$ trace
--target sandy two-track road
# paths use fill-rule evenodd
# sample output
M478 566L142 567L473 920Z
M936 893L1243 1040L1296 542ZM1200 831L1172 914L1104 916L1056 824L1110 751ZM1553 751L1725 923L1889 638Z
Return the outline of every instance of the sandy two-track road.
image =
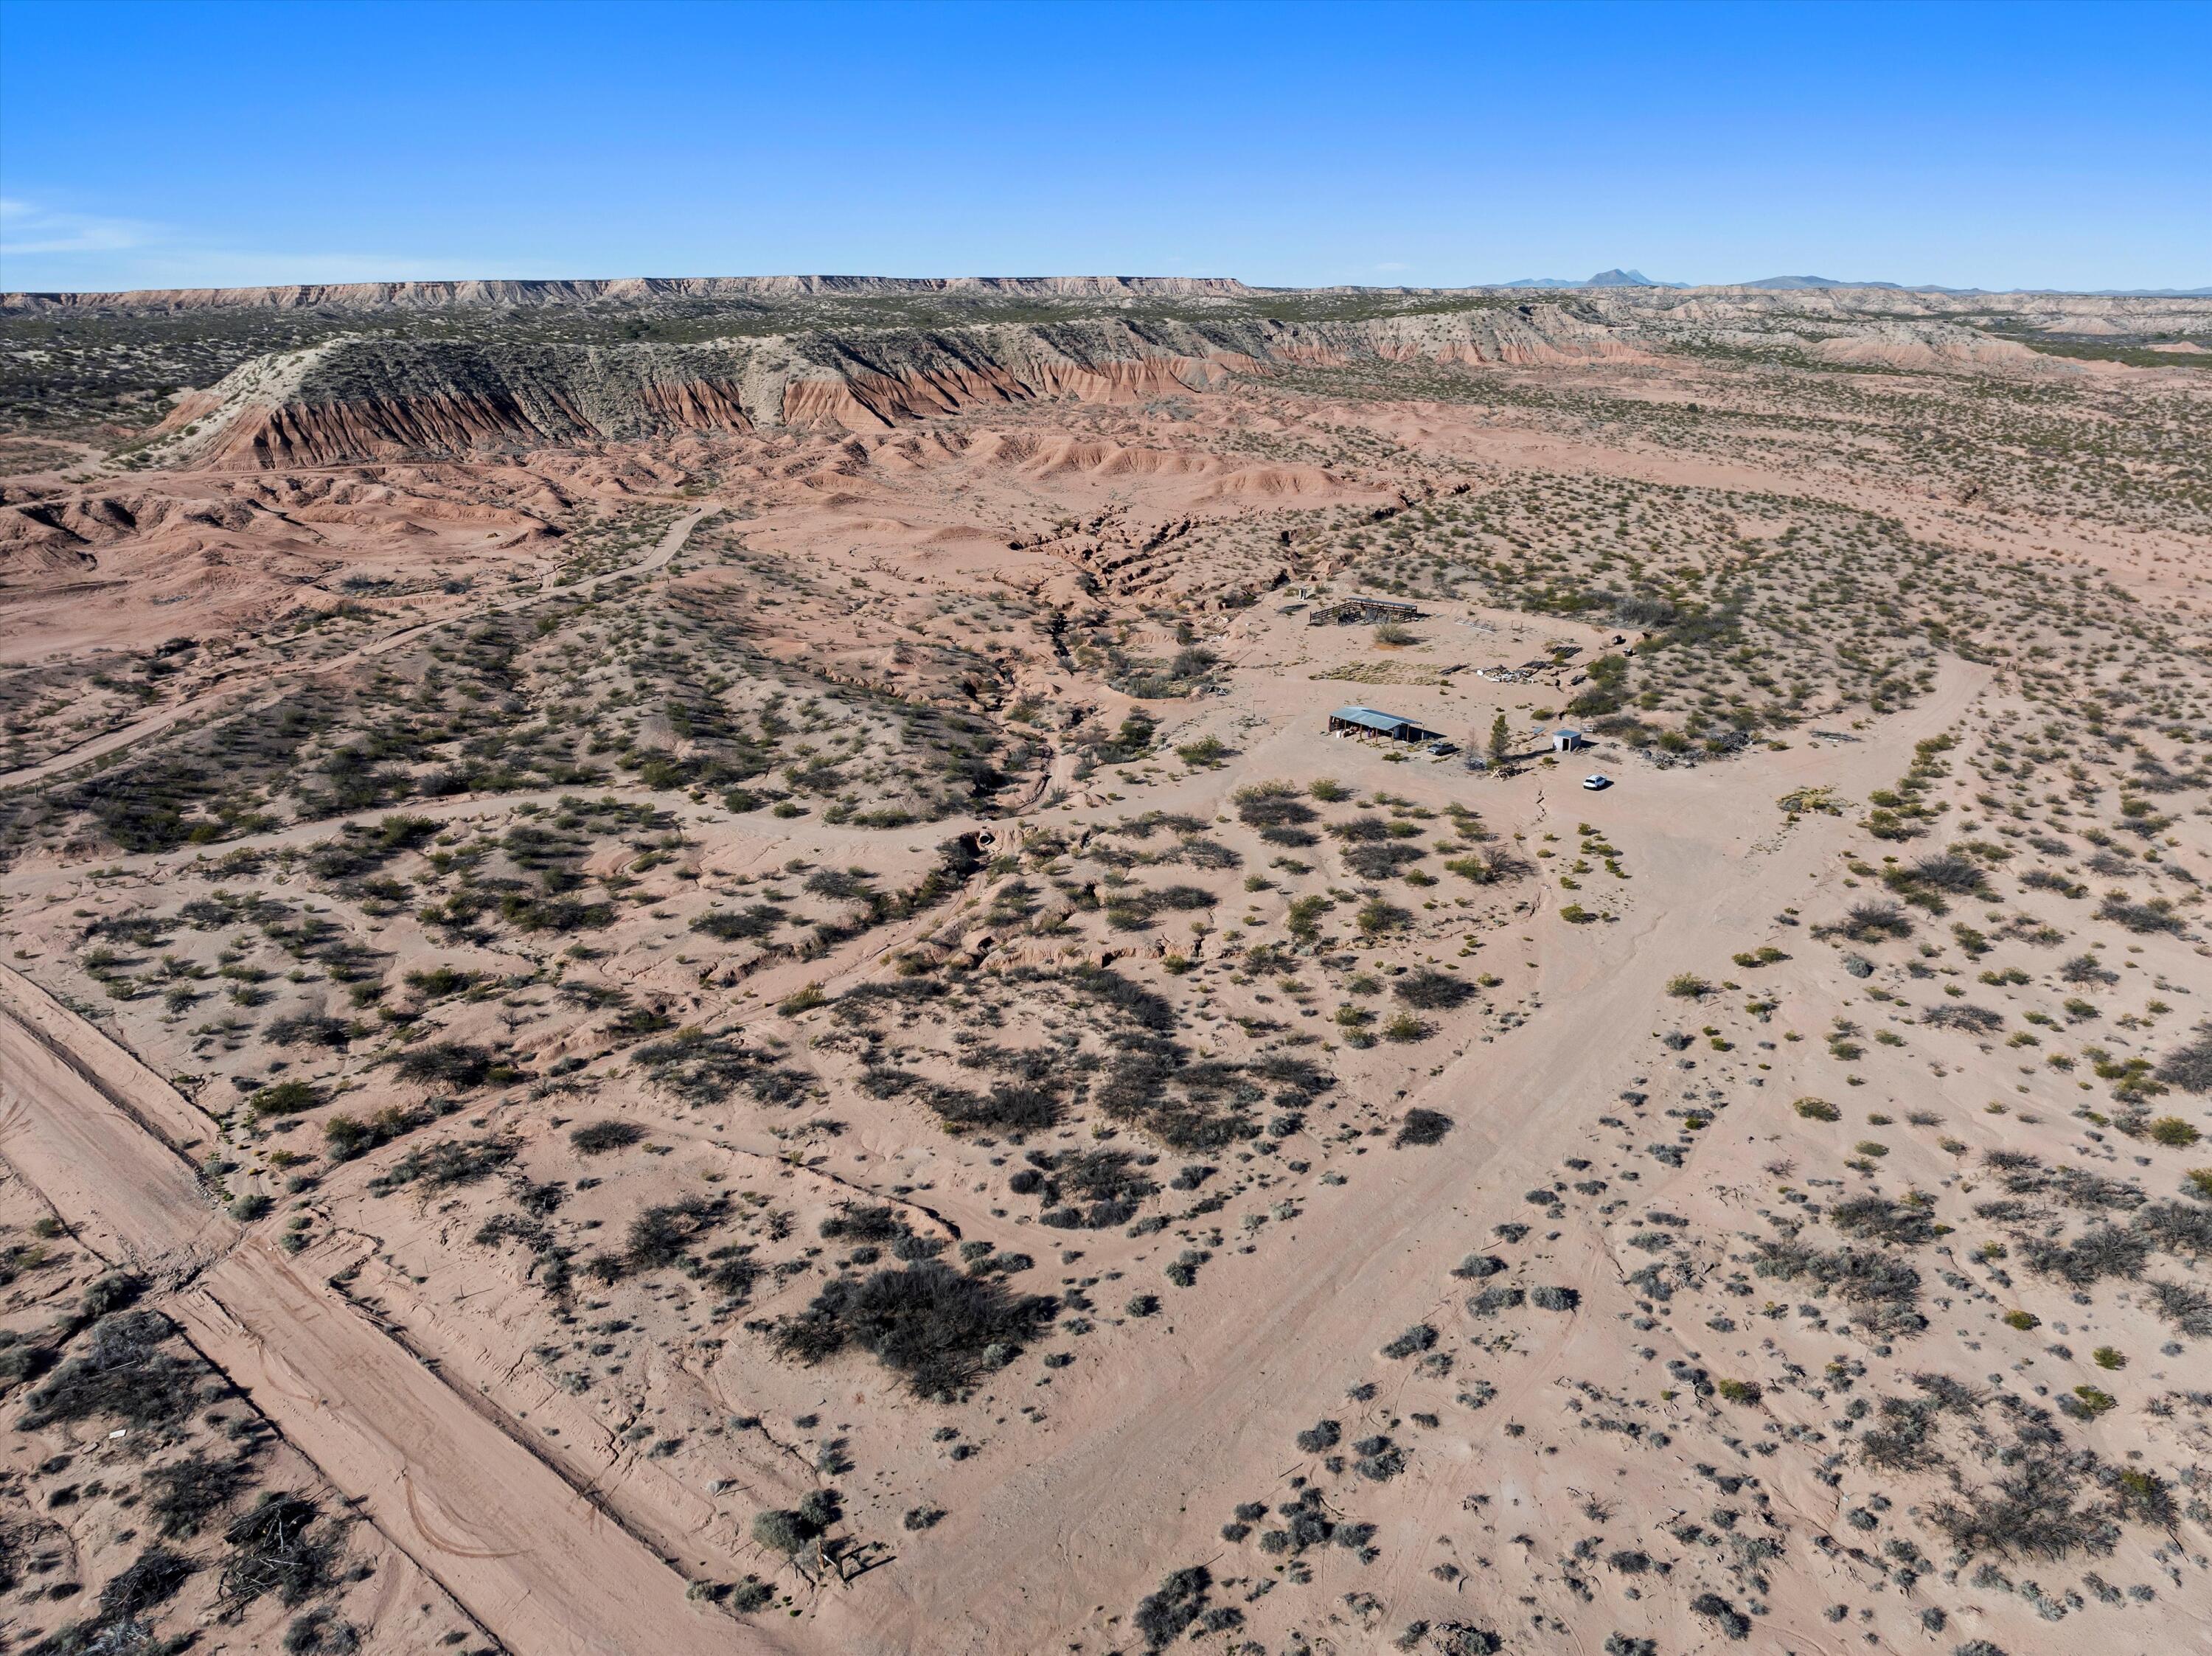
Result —
M185 1152L194 1140L214 1141L213 1125L158 1076L20 975L0 967L0 1159L46 1198L93 1252L149 1277L155 1303L184 1326L200 1350L404 1553L511 1649L539 1656L684 1655L777 1649L770 1638L686 1597L686 1580L408 1353L337 1290L311 1256L290 1260L214 1210Z

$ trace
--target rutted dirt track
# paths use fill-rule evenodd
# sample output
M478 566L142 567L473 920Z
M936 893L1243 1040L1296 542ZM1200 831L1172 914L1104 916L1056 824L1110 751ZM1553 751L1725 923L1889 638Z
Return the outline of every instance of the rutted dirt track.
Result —
M19 974L0 967L0 1153L27 1183L40 1191L94 1251L112 1261L128 1261L142 1270L191 1274L236 1244L240 1228L212 1210L183 1148L213 1130L166 1083Z
M245 688L288 684L300 676L340 671L448 627L555 599L585 597L611 582L648 574L665 567L678 553L696 525L719 507L709 505L676 520L648 555L634 565L603 573L564 586L537 588L518 596L412 624L328 659L255 675L246 683L224 685L201 695L158 710L136 721L85 741L35 765L0 773L0 788L13 788L42 782L133 746L198 714L209 712ZM281 688L252 705L256 711L275 707L288 692Z
M1703 896L1615 931L1578 932L1548 918L1540 1010L1509 1046L1479 1046L1407 1099L1449 1113L1460 1125L1447 1146L1386 1190L1316 1209L1298 1224L1296 1248L1254 1261L1274 1277L1241 1285L1248 1317L1192 1325L1168 1363L1122 1386L1086 1442L1007 1477L997 1513L902 1599L873 1601L870 1637L851 1647L884 1656L922 1645L981 1656L1007 1648L1007 1628L1083 1624L1094 1604L1117 1602L1101 1582L1141 1591L1143 1569L1159 1555L1163 1515L1188 1510L1190 1497L1231 1484L1303 1422L1283 1416L1284 1399L1311 1396L1318 1353L1370 1350L1402 1326L1435 1314L1449 1280L1407 1262L1450 1259L1467 1244L1470 1197L1537 1182L1585 1131L1583 1118L1558 1102L1599 1095L1626 1080L1618 1042L1589 1038L1646 1017L1687 944L1701 935L1741 934L1787 902L1802 901L1844 840L1842 825L1816 816L1781 846L1753 846L1774 790L1816 779L1863 790L1884 779L1899 750L1966 717L1989 680L1987 670L1954 663L1936 692L1844 760L1805 749L1765 771L1717 767L1646 780L1639 812L1696 826L1653 846L1653 883ZM1585 1295L1618 1280L1601 1235L1575 1222L1556 1251ZM1618 1325L1589 1311L1559 1332L1522 1388L1555 1383L1576 1341L1618 1342ZM1394 1569L1415 1570L1423 1538L1448 1520L1443 1511L1419 1511L1402 1524ZM1197 1508L1188 1548L1200 1549L1209 1512ZM1432 1496L1456 1505L1455 1486L1443 1479Z
M308 1259L287 1260L212 1210L188 1163L162 1136L195 1119L190 1106L143 1065L11 971L0 971L0 1155L103 1258L189 1287L160 1305L185 1327L204 1352L403 1551L513 1650L593 1656L647 1650L677 1653L775 1649L770 1640L686 1598L685 1580L357 1312Z

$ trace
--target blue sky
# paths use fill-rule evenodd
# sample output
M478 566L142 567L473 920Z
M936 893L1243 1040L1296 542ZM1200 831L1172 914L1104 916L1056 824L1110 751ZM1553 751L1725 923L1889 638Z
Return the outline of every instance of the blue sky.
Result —
M754 274L1230 273L1255 282L1447 285L1632 265L1662 280L1722 281L1798 273L1984 286L2133 287L2212 285L2212 5L1133 5L57 4L0 0L0 287L85 289L427 276Z

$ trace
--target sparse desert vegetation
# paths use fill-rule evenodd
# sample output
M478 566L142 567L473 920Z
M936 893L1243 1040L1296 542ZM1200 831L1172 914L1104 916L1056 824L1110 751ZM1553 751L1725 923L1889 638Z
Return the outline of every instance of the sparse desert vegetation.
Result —
M1253 293L1225 284L945 294L886 284L390 306L14 306L0 320L9 378L0 652L0 1576L13 1650L509 1648L605 1617L665 1648L1347 1651L1595 1650L2164 1647L2204 1589L2212 1132L2212 679L2203 369L2145 343L2209 326L2203 301L1881 292Z

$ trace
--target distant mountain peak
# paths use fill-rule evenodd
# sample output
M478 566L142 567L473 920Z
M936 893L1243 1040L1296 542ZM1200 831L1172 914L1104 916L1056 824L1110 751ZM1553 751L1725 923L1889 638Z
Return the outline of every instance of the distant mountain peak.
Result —
M1613 268L1585 279L1545 278L1522 278L1502 284L1504 288L1550 289L1586 288L1638 287L1666 288L1686 285L1656 281L1633 269Z

